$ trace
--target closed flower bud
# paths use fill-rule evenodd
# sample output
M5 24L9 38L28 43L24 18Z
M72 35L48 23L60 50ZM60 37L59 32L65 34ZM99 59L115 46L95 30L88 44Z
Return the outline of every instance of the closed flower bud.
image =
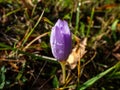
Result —
M68 24L65 20L61 20L59 18L55 25L52 29L50 38L50 42L53 55L56 59L62 61L62 60L66 60L68 57L71 51L72 47L72 40L70 30Z

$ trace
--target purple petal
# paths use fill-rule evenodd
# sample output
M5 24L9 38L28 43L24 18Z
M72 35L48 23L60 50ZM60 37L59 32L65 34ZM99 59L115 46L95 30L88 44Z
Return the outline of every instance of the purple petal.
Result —
M59 60L63 60L67 59L68 56L71 51L72 43L71 37L70 30L66 21L63 21L59 19L55 25L52 29L51 36L50 37L50 41L52 52L54 57Z

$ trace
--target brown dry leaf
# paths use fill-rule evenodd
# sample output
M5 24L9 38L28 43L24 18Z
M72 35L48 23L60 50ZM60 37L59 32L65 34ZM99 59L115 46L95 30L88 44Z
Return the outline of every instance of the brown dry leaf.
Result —
M97 8L97 10L102 10L111 9L119 6L117 5L119 4L104 4L106 5L102 5L102 6Z
M120 22L119 24L118 22L117 27L118 32L120 32Z
M120 49L120 40L118 40L115 44L115 49L114 47L113 52L118 52Z
M12 65L10 66L14 68L14 71L20 71L18 70L19 68L16 64L16 63L9 62L11 63L8 64Z
M76 67L78 61L83 57L86 52L85 47L86 49L87 39L88 38L84 38L82 41L76 43L78 44L72 49L72 51L67 60L67 62L72 70L73 69Z
M32 1L33 0L21 0L23 5L29 9L33 7L34 7L34 5Z
M119 60L120 60L120 41L117 41L115 44L115 48L113 50L113 54L112 55Z
M112 55L119 60L120 60L120 53L113 53Z

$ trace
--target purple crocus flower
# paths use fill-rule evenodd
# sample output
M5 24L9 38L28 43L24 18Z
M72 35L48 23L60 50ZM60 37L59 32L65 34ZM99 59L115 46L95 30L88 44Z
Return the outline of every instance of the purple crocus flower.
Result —
M53 55L56 59L62 61L62 60L66 60L71 51L72 47L72 42L70 30L68 26L68 24L65 20L61 20L59 18L55 25L52 29L50 38L50 42Z

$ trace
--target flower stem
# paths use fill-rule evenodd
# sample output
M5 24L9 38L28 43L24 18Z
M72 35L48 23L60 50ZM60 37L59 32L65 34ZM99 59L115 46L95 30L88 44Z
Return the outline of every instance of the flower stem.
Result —
M62 83L65 84L66 79L65 81L66 77L66 73L65 62L63 61L61 62L60 63L62 70L63 77L62 78Z

